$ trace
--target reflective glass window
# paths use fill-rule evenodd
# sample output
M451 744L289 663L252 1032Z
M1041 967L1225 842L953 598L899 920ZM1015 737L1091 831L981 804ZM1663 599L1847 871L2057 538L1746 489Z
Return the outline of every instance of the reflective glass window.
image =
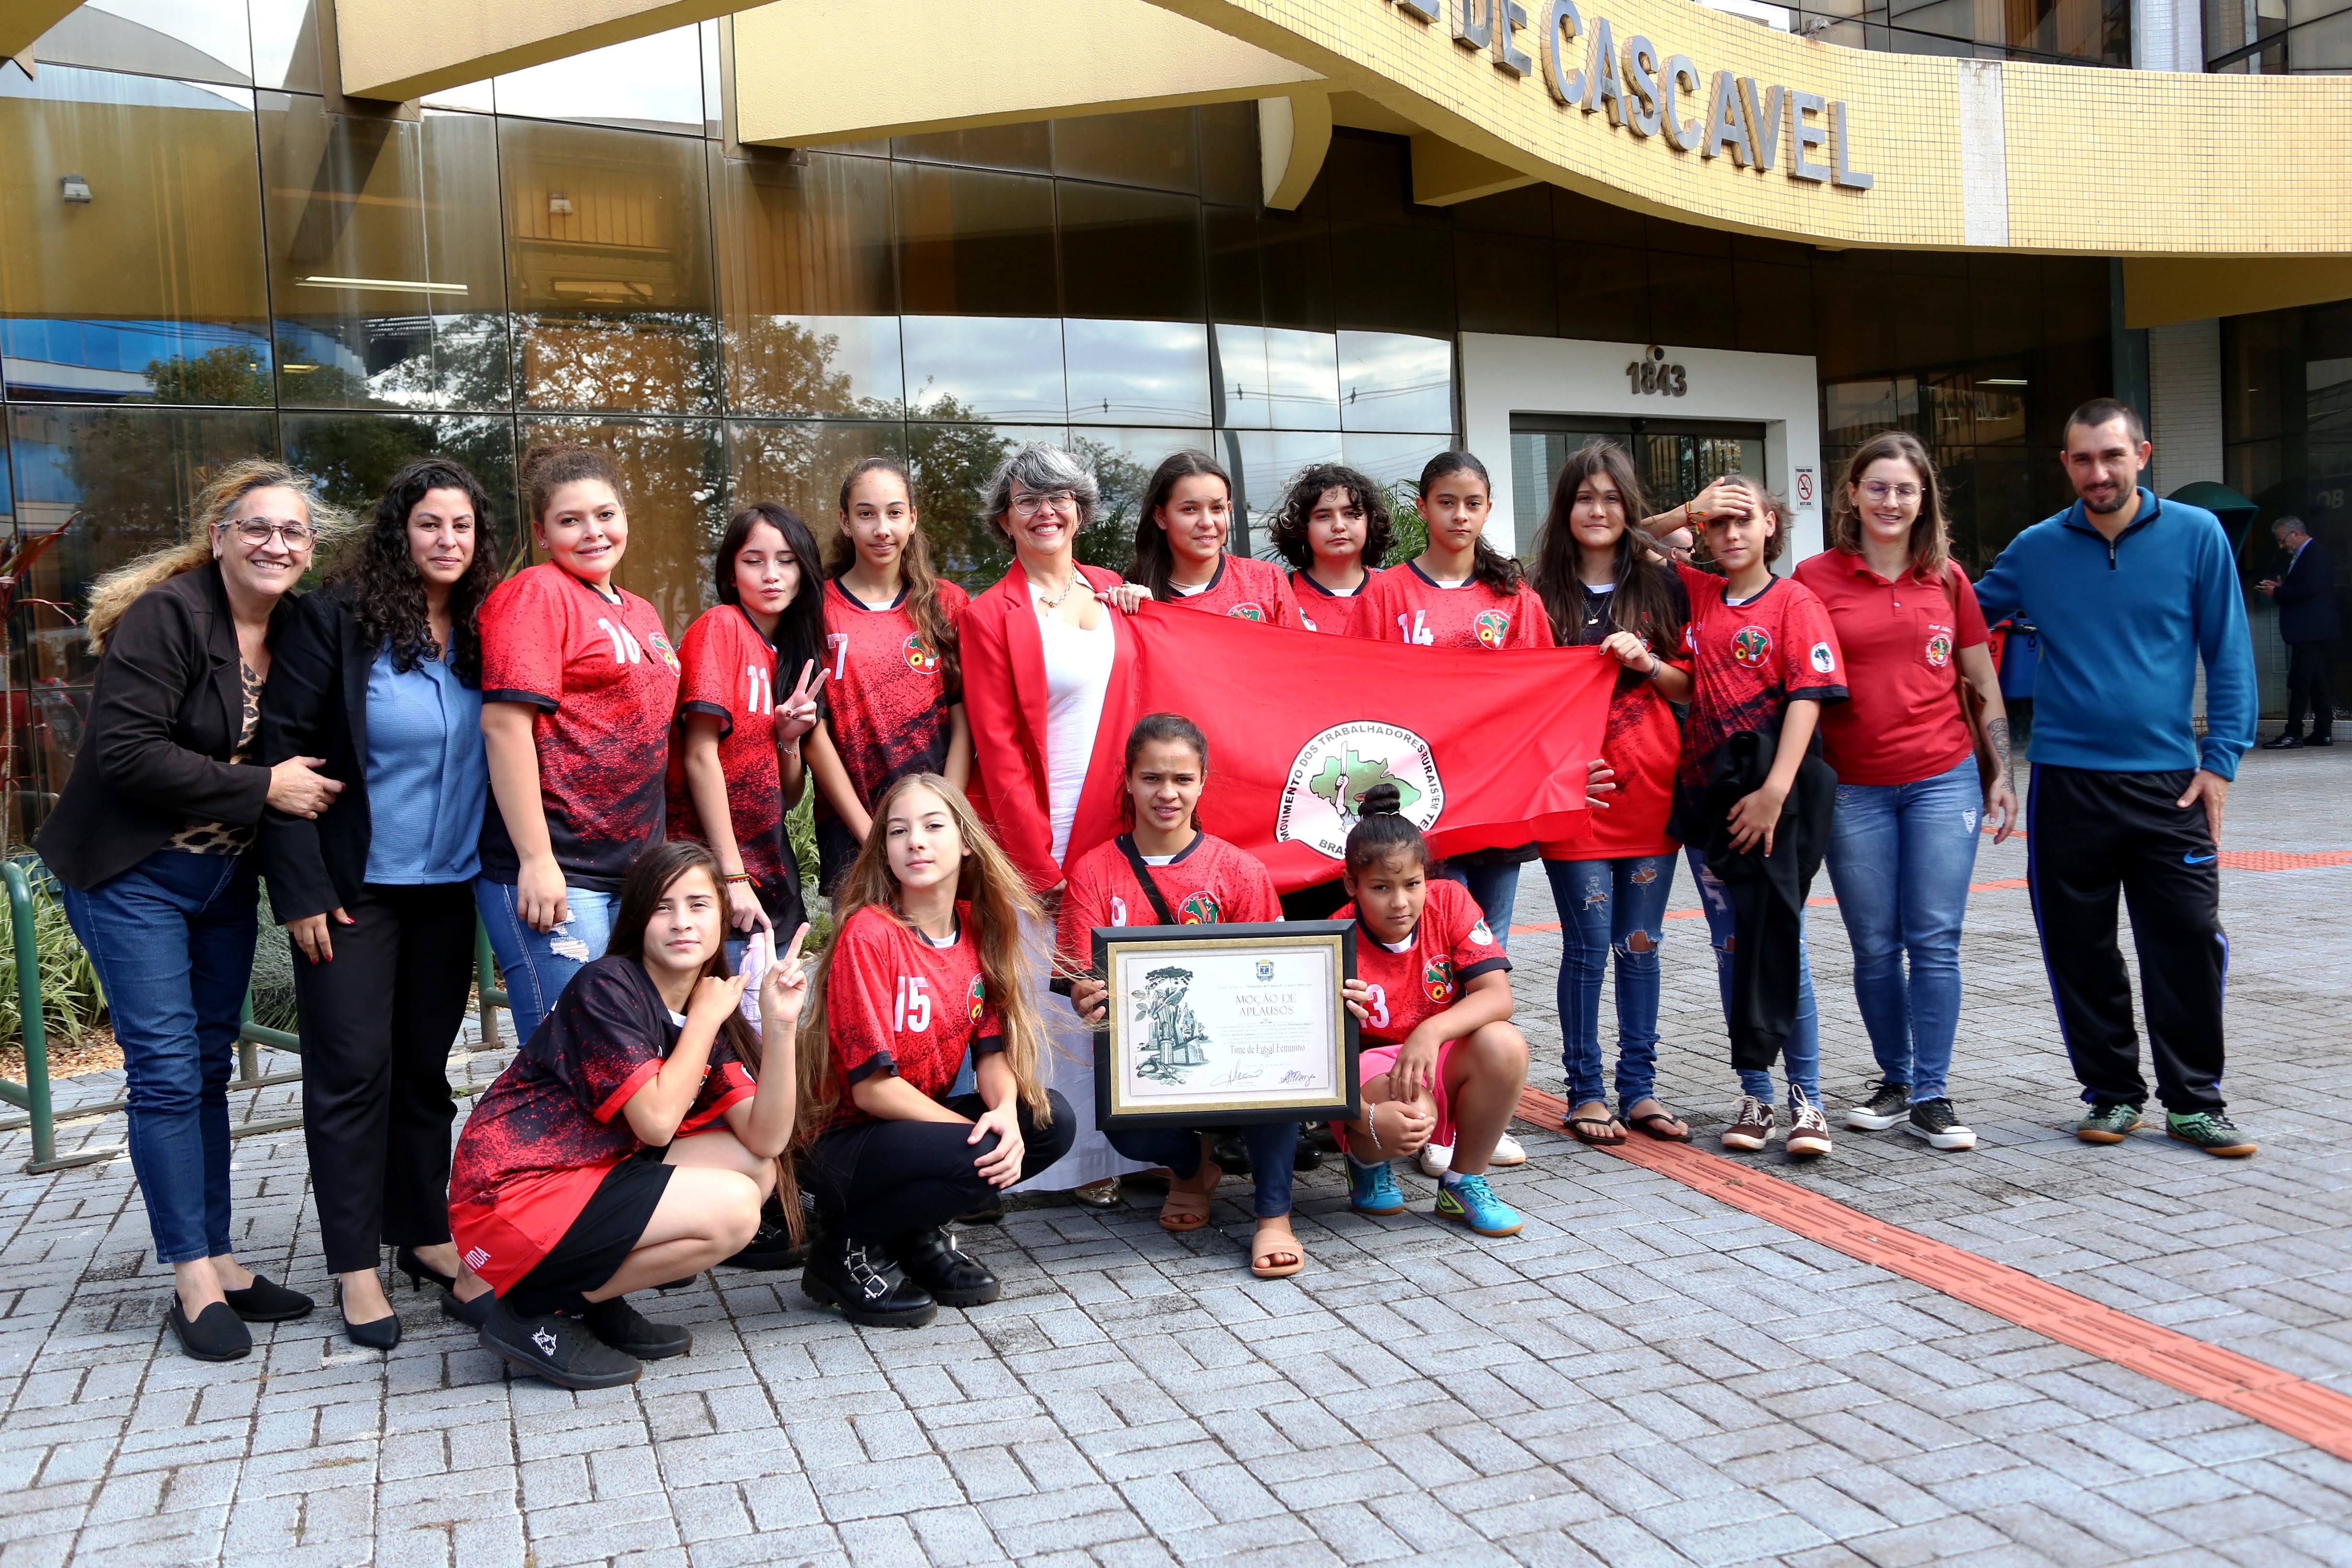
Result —
M252 83L253 68L246 0L89 0L68 13L34 45L34 55L40 61L241 86Z
M499 118L499 128L509 289L520 400L526 406L627 409L670 413L701 412L718 406L718 351L703 145L698 140Z
M551 441L575 442L601 447L612 455L622 476L629 526L626 551L614 576L620 585L647 599L660 614L674 640L716 598L710 564L725 522L728 472L723 432L716 420L530 418L521 421L522 449Z
M1566 337L1642 342L1653 341L1647 279L1649 257L1642 248L1579 238L1555 242L1555 259L1559 334Z
M12 395L222 404L269 403L270 350L251 94L245 89L47 66L33 82L13 68L0 72L0 347Z
M329 499L364 523L392 477L404 463L431 455L462 464L481 482L490 500L491 514L486 545L516 568L530 563L530 535L518 516L513 421L507 416L463 416L336 411L287 414L282 420L287 460L316 479Z
M1074 319L1064 323L1069 416L1075 424L1206 426L1210 421L1207 327L1192 322L1127 321Z
M972 128L891 138L888 151L898 159L1046 174L1054 167L1050 123L1033 121L1011 125Z
M254 84L257 87L311 92L322 91L324 85L319 55L317 20L318 5L325 0L249 0Z
M1103 498L1096 523L1082 531L1077 547L1080 560L1124 573L1131 563L1140 509L1152 473L1166 458L1181 449L1202 450L1222 464L1225 461L1210 432L1160 428L1073 426L1070 446L1086 458L1096 475Z
M495 139L488 121L436 112L419 121L329 115L314 96L262 93L258 108L280 399L285 405L503 406L508 401L504 263L499 240Z
M1252 208L1261 200L1263 178L1257 136L1257 112L1255 101L1204 105L1197 110L1201 150L1201 193L1206 200Z
M1187 107L1061 120L1052 123L1054 169L1060 174L1124 185L1193 194L1199 189L1193 110Z
M1428 461L1454 447L1454 436L1444 433L1412 434L1370 433L1350 430L1342 437L1343 460L1391 489L1402 485L1410 492Z
M933 548L936 568L976 594L1001 578L1013 557L1008 542L982 514L984 487L996 467L1018 447L1034 439L1067 446L1069 432L1060 426L965 424L917 424L909 426L910 452L919 518Z
M1454 429L1453 346L1449 340L1377 332L1342 331L1337 334L1341 426L1349 431L1419 432L1446 433Z
M913 414L922 419L1015 423L1064 422L1067 414L1061 321L1051 319L1034 320L908 315L903 321L906 378Z
M1069 315L1129 315L1199 319L1203 310L1199 202L1192 196L1070 181L1057 182L1064 310Z
M426 93L421 100L425 107L455 110L488 114L495 109L494 87L488 79Z
M1050 179L906 163L893 164L903 309L910 314L1047 316L1060 314L1054 240L1054 184Z
M892 418L902 413L905 395L889 226L889 166L881 161L817 153L800 165L782 159L730 160L712 150L712 171L719 201L719 268L730 407L746 412Z
M730 511L760 501L776 501L799 513L825 549L839 531L839 486L845 470L864 457L881 455L908 458L906 426L898 422L733 420L728 426Z
M1261 328L1219 323L1215 329L1218 350L1218 424L1237 428L1336 428L1339 424L1337 344L1333 334L1281 328Z
M493 86L499 114L702 134L705 125L701 42L698 29L690 25L497 77Z
M1213 320L1255 322L1264 319L1263 298L1259 274L1256 215L1244 208L1208 206L1203 208L1208 313Z
M1278 509L1291 481L1305 468L1316 463L1342 460L1341 437L1335 431L1226 430L1218 432L1217 454L1237 485L1235 535L1229 547L1252 553L1265 553L1271 514Z
M1365 225L1334 218L1329 237L1332 308L1337 323L1347 326L1439 334L1455 331L1453 236L1440 221L1400 226Z
M1458 229L1454 236L1460 327L1462 331L1541 336L1554 335L1559 326L1558 297L1551 273L1551 243L1548 238Z
M1298 214L1264 210L1257 214L1257 255L1264 318L1268 324L1294 328L1328 330L1334 321L1333 279L1330 226L1321 215L1303 208ZM1402 287L1393 269L1387 274L1388 288Z
M1650 254L1651 321L1677 346L1698 348L1733 348L1736 344L1734 267L1727 258L1705 257L1654 248ZM1948 313L1939 310L1930 312L1940 317Z

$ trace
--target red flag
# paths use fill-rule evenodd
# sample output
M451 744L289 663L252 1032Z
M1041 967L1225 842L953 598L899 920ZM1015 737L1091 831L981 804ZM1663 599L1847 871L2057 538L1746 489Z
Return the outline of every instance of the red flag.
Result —
M1617 663L1594 648L1503 651L1424 647L1312 633L1147 603L1133 618L1135 712L1178 711L1199 724L1210 741L1211 774L1202 810L1203 828L1258 856L1286 892L1337 876L1347 833L1364 793L1380 781L1399 784L1405 810L1441 856L1479 848L1587 837L1586 773L1602 741Z

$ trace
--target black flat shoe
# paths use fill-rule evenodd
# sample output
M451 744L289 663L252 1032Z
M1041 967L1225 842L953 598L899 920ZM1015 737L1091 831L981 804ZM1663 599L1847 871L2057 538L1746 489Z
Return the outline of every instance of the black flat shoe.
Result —
M487 1290L469 1301L461 1300L452 1291L444 1291L440 1306L443 1316L478 1330L487 1321L490 1307L495 1299L494 1292Z
M219 1363L247 1357L253 1350L253 1340L243 1321L225 1303L213 1303L203 1310L193 1322L187 1318L174 1291L166 1319L184 1354L193 1359Z
M309 1315L316 1307L312 1298L278 1285L256 1272L252 1285L243 1289L224 1290L224 1300L237 1317L247 1322L273 1322L293 1321Z
M690 1331L679 1325L656 1322L642 1316L621 1297L590 1304L580 1320L604 1344L641 1360L663 1359L689 1353L694 1341Z
M446 1290L453 1289L456 1282L454 1278L441 1273L422 1260L412 1248L404 1247L396 1249L394 1260L394 1269L408 1276L413 1289L421 1289L427 1280Z
M937 1227L914 1231L893 1248L893 1256L907 1278L944 1306L965 1308L993 1302L1001 1298L1001 1283L990 1268L960 1251L949 1231Z
M2268 741L2261 742L2262 749L2270 750L2298 749L2305 743L2300 737L2293 734L2283 734Z
M388 1352L399 1344L402 1335L402 1322L397 1313L362 1322L354 1322L342 1311L340 1289L337 1301L338 1313L347 1338L355 1345Z

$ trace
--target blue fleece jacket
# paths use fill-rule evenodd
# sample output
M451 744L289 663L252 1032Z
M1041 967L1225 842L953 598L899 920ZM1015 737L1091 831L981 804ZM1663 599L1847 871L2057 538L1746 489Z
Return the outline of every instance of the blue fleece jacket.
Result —
M2137 518L2111 545L2087 521L2082 503L2031 527L2012 541L1975 588L1988 623L2019 614L2041 630L2029 757L2035 763L2102 772L2150 773L2203 768L2229 780L2255 738L2257 692L2250 633L2231 545L2213 513L2141 491ZM2200 656L2206 669L2207 732L2200 742L2191 724L2195 674Z

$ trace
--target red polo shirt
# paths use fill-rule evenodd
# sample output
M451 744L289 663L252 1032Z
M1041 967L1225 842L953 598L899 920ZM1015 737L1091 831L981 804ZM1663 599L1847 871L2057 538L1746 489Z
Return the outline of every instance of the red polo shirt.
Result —
M1825 757L1843 783L1882 787L1919 782L1945 773L1972 755L1972 739L1958 699L1958 649L1986 644L1987 626L1966 574L1955 563L1943 585L1910 574L1893 583L1871 571L1859 555L1831 550L1806 560L1793 575L1825 605L1847 666L1848 701L1825 708L1820 721Z

